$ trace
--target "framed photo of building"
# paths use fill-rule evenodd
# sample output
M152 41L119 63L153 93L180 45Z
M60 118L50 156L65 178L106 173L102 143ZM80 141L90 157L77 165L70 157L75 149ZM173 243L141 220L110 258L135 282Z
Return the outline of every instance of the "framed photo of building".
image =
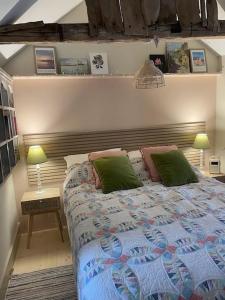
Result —
M203 49L198 49L196 50L190 50L190 57L191 65L191 69L193 73L206 73L207 71L207 64L205 50Z
M109 74L108 66L107 53L90 53L90 57L91 73L95 75L100 75Z
M53 47L34 47L35 64L36 68L36 73L39 74L57 74L57 68L56 59L55 48Z

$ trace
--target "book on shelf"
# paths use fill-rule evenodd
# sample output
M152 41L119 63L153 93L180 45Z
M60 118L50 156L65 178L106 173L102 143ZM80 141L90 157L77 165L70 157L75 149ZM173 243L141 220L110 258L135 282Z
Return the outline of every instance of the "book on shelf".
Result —
M14 147L14 143L12 139L8 144L8 151L9 155L10 167L13 168L15 166L16 162Z
M11 138L12 137L11 130L10 112L9 110L3 110L4 124L5 131L5 135L7 140Z
M2 82L1 85L1 97L2 105L7 107L9 106L9 102L8 91L4 86Z
M10 163L9 159L8 148L7 144L6 144L0 147L1 162L2 166L2 168L3 178L7 177L9 175L10 171Z
M5 129L4 120L3 111L4 110L0 109L0 143L6 140Z
M1 158L0 160L0 185L3 181L3 176L2 167Z

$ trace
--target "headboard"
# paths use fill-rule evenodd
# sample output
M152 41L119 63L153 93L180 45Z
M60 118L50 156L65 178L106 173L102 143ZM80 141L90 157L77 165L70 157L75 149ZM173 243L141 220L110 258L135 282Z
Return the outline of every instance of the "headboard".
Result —
M41 165L41 176L43 183L47 183L61 181L65 179L66 164L63 157L68 155L86 153L93 151L103 150L117 147L121 147L129 151L138 149L140 146L167 145L176 144L184 153L187 158L192 164L197 165L199 164L199 151L192 148L196 133L205 132L205 122L197 122L193 123L182 123L151 127L151 128L105 131L97 132L73 133L74 132L66 133L30 134L23 136L25 145L26 155L30 145L41 145L47 154L48 162ZM36 184L36 170L35 166L28 166L28 176L30 185Z

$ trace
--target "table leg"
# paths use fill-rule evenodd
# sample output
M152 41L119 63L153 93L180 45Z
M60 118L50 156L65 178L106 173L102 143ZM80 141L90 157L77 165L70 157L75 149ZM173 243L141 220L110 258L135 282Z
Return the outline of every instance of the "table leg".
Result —
M63 227L61 221L60 215L58 209L56 212L56 215L58 223L60 233L62 241L63 242L64 242L63 233Z
M33 215L31 215L33 214L29 215L28 224L28 230L27 245L27 249L31 248L30 247L31 238L32 234L33 226Z

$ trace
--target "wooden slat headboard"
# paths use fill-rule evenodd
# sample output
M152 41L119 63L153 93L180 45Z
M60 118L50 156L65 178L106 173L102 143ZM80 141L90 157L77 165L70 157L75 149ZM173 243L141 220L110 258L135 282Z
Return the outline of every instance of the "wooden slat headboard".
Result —
M66 164L63 157L68 155L86 153L93 151L103 150L117 147L121 147L129 151L137 149L142 146L167 145L175 144L182 150L183 150L187 158L192 164L197 165L199 162L199 151L192 148L196 133L205 132L205 122L196 122L194 123L189 123L173 124L148 128L123 130L94 132L78 133L60 133L36 134L24 135L24 140L26 155L30 145L41 145L47 154L48 162L41 165L41 170L42 182L47 183L61 181L65 179ZM36 171L35 166L28 166L28 176L30 184L36 184Z

